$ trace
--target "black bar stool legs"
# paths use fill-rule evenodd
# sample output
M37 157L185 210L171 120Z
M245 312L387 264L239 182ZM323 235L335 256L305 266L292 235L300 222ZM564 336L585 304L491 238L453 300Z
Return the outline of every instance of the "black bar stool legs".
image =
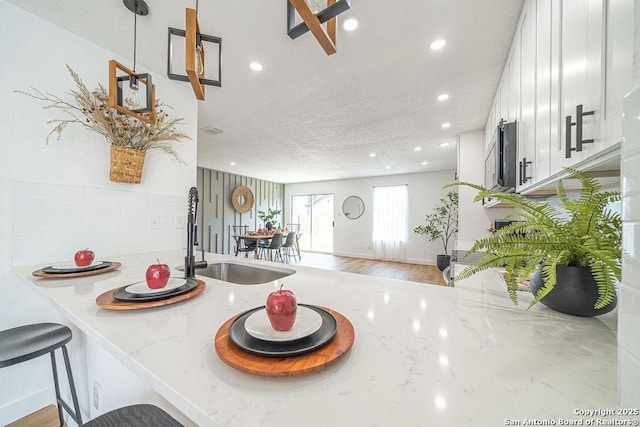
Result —
M27 361L49 353L50 355L56 395L56 401L60 423L63 425L62 409L64 409L78 425L82 425L82 420L76 391L74 383L66 345L72 339L72 332L67 326L54 323L41 323L22 326L6 330L0 331L0 368L6 367ZM62 350L67 376L70 387L74 408L73 410L61 397L60 388L55 356L55 352L58 348Z
M74 406L73 411L70 407L62 398L61 395L56 366L55 355L53 351L50 353L51 357L52 369L56 394L56 399L59 419L62 427L63 423L63 419L62 408L66 409L65 410L78 425L82 426L82 419L78 402L77 393L75 387L66 345L64 345L61 347L71 393Z

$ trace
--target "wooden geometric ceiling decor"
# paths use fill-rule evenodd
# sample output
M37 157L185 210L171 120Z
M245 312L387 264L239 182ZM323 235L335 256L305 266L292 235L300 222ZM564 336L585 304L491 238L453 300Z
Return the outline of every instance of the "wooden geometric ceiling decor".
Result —
M312 33L328 56L329 55L336 53L336 16L350 8L350 0L327 0L327 8L315 14L312 11L305 0L288 0L287 5L287 31L290 38L294 39L309 31ZM294 8L303 22L294 27L295 17ZM327 25L326 31L322 25L325 21Z
M189 82L197 99L200 100L205 100L205 85L216 86L221 87L221 52L222 38L200 33L199 24L197 18L197 5L196 9L186 8L185 17L185 30L169 27L168 34L167 75L169 79ZM174 37L184 37L184 66L185 74L180 74L173 69L180 66L174 63ZM216 71L214 66L205 76L205 53L204 44L206 41L214 50L210 50L214 55L209 58L215 58L215 51L217 49L217 78L210 77L209 74L214 74Z

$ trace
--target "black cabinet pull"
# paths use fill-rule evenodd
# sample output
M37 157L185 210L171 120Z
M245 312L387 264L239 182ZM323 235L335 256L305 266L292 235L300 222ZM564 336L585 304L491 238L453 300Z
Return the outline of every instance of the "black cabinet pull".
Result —
M582 145L592 143L595 141L592 139L584 140L582 139L583 133L583 117L585 116L594 115L594 110L586 112L583 112L583 105L581 104L576 106L576 146L575 151L579 152L582 151Z
M577 124L571 120L573 116L566 116L565 121L565 158L571 158L571 152L577 150L571 147L571 127Z
M520 185L525 184L528 180L532 179L532 176L527 176L527 169L528 165L532 164L532 161L527 161L526 157L525 157L519 162L520 164Z

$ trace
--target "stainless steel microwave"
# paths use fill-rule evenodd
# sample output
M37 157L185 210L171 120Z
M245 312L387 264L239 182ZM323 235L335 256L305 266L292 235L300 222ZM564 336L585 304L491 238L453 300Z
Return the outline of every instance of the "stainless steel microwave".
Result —
M508 122L501 121L494 131L485 162L485 185L488 189L505 192L513 192L516 188L516 170L517 166L516 153L517 146L516 135L516 122Z

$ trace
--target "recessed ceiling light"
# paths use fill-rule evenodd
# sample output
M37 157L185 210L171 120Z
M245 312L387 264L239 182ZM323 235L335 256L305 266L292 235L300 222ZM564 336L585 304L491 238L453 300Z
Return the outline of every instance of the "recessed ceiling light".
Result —
M450 143L448 142L442 142L444 143L440 143L439 146L442 147L446 147L450 145Z
M446 42L444 39L437 39L430 44L430 49L433 50L437 50L441 49L445 46Z
M420 146L416 146L414 149L414 151L418 152L416 151L421 151L421 147Z
M251 62L250 64L250 68L255 71L261 71L263 68L262 64L257 62Z
M445 122L446 123L442 123L441 126L443 128L449 128L451 127L451 123Z
M355 18L347 18L343 23L343 29L346 31L352 31L356 29L357 29L359 23L357 19Z
M235 166L237 164L234 162L230 162L231 167L232 166Z
M384 169L389 169L392 167L388 165L384 167L386 168Z
M372 158L376 156L376 154L374 153L370 153L369 156L370 157Z
M437 100L440 101L444 101L448 99L449 99L449 95L445 93L446 94L442 94L437 97Z
M429 164L428 163L427 161L424 161L420 164L425 165Z

